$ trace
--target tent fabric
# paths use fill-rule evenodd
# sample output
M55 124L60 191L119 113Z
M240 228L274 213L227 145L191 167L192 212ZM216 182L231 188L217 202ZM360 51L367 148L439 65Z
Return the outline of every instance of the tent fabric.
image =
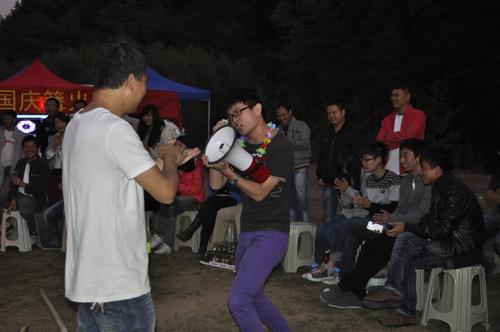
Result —
M211 100L211 92L207 90L191 87L175 82L164 77L159 74L149 67L148 66L147 71L148 78L147 85L148 90L155 90L172 91L176 92L180 101L207 101Z
M37 59L32 65L22 70L10 78L0 82L0 111L8 109L13 109L19 114L45 114L45 100L52 97L56 98L60 101L61 107L61 111L65 113L72 113L74 101L81 99L86 100L88 104L92 99L94 90L93 86L74 84L63 79L54 74ZM178 96L175 92L162 90L162 91L151 89L146 94L138 108L134 114L139 115L143 107L150 103L156 104L160 112L160 117L172 119L177 126L182 128L182 122Z

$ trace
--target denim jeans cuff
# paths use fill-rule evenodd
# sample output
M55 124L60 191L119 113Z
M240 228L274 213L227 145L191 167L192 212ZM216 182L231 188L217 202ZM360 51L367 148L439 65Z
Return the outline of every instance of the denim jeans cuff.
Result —
M405 296L404 292L399 291L397 288L391 286L386 283L384 287L389 290L392 291L397 294L403 298L405 297Z

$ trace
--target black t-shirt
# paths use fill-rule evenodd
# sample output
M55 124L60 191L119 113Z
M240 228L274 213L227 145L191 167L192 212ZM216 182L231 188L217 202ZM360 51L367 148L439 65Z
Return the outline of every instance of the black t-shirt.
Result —
M250 232L260 230L275 230L289 232L290 189L294 164L293 159L294 155L292 142L281 133L277 132L267 146L266 155L264 162L271 170L271 177L280 180L277 184L264 199L260 203L255 201L243 192L241 196L243 205L241 220L241 231ZM263 144L261 143L253 144L247 141L245 149L252 154Z
M500 188L500 168L493 172L489 185L487 189L496 192L497 189ZM500 204L497 204L497 209L500 209Z

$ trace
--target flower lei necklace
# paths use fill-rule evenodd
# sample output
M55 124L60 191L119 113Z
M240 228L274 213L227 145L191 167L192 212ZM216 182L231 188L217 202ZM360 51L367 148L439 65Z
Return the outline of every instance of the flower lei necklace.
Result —
M268 128L265 136L263 139L263 144L257 149L255 154L252 155L254 156L261 161L265 158L266 150L268 145L271 141L272 136L278 131L276 125L271 122L267 123ZM247 142L247 139L245 137L241 136L237 141L240 146L244 148L246 147L245 142Z

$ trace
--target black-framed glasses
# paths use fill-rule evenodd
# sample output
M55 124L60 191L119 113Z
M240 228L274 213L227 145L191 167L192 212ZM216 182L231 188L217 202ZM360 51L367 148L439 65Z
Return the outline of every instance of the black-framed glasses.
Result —
M251 106L248 106L241 109L236 109L232 114L228 115L228 118L229 122L232 122L234 118L236 118L240 116L242 111L243 111L249 108Z
M361 163L370 161L375 159L377 158L371 158L367 159L365 158L361 158L360 161Z

